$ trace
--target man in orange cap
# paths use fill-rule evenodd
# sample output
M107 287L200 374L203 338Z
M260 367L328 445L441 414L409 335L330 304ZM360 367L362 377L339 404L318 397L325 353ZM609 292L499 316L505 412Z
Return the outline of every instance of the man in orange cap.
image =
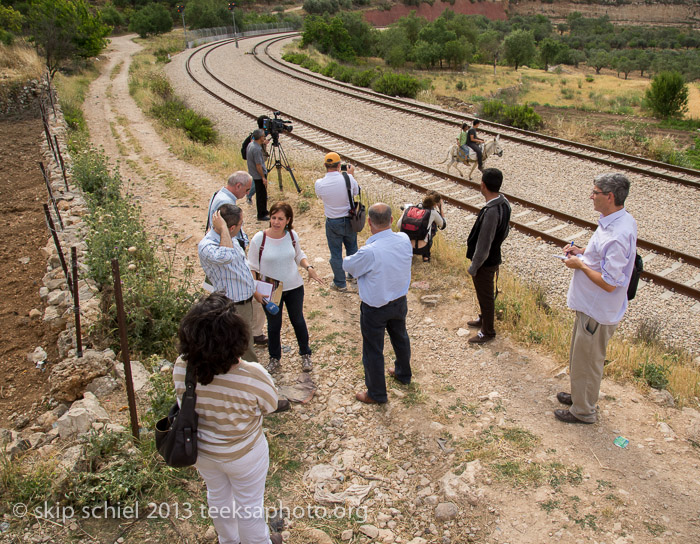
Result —
M354 177L354 166L348 165L346 172L341 172L341 159L337 153L332 152L325 155L324 162L327 172L326 176L317 180L315 184L316 195L323 201L326 220L326 235L330 253L330 263L334 276L332 289L342 292L347 292L347 279L353 280L352 276L347 278L342 266L343 260L342 250L344 245L347 257L357 253L357 235L351 228L349 215L351 208L350 200L359 193L360 189Z

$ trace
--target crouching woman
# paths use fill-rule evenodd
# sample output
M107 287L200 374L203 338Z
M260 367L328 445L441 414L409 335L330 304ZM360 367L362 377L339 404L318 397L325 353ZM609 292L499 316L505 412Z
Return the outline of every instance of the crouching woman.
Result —
M264 501L265 482L269 464L268 444L262 429L262 417L277 409L278 395L271 377L260 364L239 359L247 348L251 332L242 318L235 313L234 303L222 294L215 293L195 304L181 322L179 333L181 355L175 365L173 375L177 396L180 401L185 390L186 371L189 366L196 374L196 411L199 417L198 432L198 458L195 466L206 483L209 512L221 544L278 544L282 542L281 535L269 533L265 518Z

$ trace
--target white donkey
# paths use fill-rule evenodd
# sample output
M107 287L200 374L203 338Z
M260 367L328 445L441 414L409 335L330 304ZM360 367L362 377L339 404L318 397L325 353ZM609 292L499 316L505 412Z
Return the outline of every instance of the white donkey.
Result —
M465 158L464 154L460 146L456 144L449 149L447 158L439 164L443 164L449 160L447 167L448 174L453 164L463 178L464 176L457 165L461 163L471 167L469 172L468 179L472 180L472 174L478 164L476 154L473 150L469 149L469 157ZM486 141L483 145L483 163L485 163L488 157L492 155L502 156L503 150L500 146L499 141L500 135L497 135L494 139Z

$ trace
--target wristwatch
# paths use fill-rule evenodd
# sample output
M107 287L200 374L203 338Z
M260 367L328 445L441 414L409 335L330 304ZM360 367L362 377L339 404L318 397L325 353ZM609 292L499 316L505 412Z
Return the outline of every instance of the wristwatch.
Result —
M307 272L310 268L311 269L315 268L311 265L308 265L306 268Z

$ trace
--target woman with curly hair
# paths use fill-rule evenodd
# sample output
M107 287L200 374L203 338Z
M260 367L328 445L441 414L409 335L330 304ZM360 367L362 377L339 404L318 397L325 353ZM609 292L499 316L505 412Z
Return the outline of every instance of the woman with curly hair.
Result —
M303 314L304 282L299 272L299 265L307 270L309 278L323 285L323 283L300 246L298 234L293 231L293 209L287 202L277 202L270 209L270 227L257 233L250 242L249 259L251 269L265 276L282 282L282 296L279 305L280 311L274 315L267 312L268 328L268 349L270 360L266 370L273 372L279 368L281 356L281 344L282 308L286 305L288 315L294 329L299 348L299 354L302 359L302 370L309 373L312 369L311 354L308 330Z
M422 256L423 262L430 262L431 258L431 249L433 244L433 240L438 228L442 230L446 228L446 222L443 216L442 203L442 198L440 194L430 189L421 203L417 206L406 204L403 212L397 223L398 230L404 232L408 231L400 229L410 208L414 208L414 213L423 214L423 209L430 215L424 218L425 234L421 232L418 238L413 237L409 234L413 248L413 254Z
M185 389L185 377L188 368L196 377L196 411L199 417L198 432L198 457L195 466L206 483L209 512L221 544L282 544L282 537L278 533L270 534L265 520L264 499L265 482L269 464L268 444L262 429L262 416L274 412L278 404L277 392L271 377L259 363L245 361L240 358L247 348L251 332L242 318L236 314L234 303L221 293L214 293L195 304L181 321L179 333L181 355L175 363L173 374L176 393L180 403Z

